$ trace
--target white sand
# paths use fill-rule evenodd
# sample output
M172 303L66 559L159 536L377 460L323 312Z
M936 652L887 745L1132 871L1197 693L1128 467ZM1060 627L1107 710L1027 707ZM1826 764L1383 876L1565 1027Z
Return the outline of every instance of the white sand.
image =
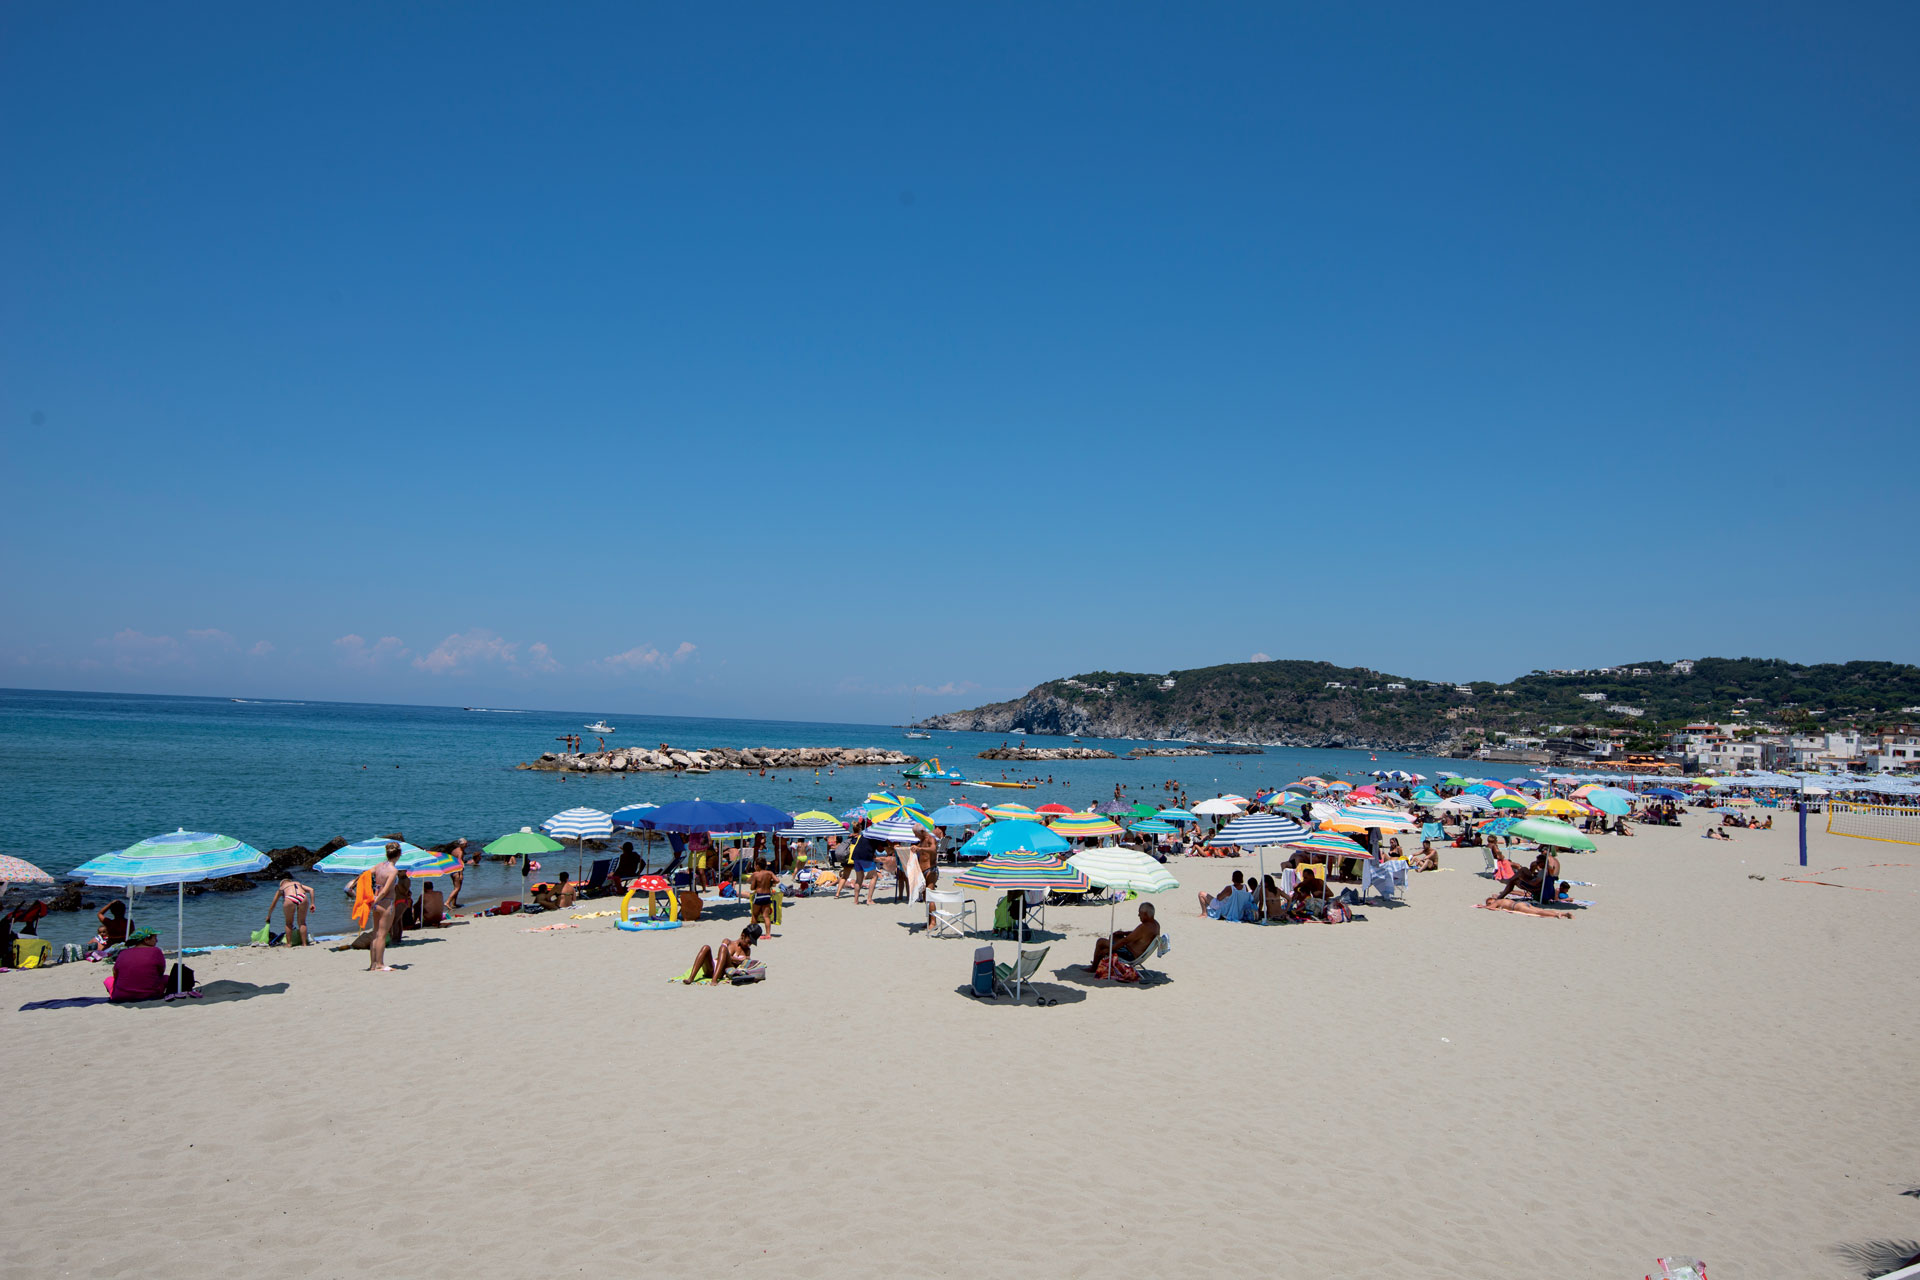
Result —
M1689 830L1646 833L1565 861L1599 905L1569 923L1484 913L1478 850L1445 850L1450 871L1414 877L1408 903L1349 926L1252 927L1198 919L1194 891L1217 888L1235 862L1189 861L1160 905L1173 942L1163 986L1114 989L1058 967L1084 961L1107 910L1050 910L1069 933L1048 956L1045 1008L979 1004L961 994L974 944L909 935L917 908L800 902L762 952L773 976L753 989L683 988L663 981L736 923L627 935L602 918L556 934L521 931L565 916L464 923L394 952L405 973L367 975L363 953L236 950L195 962L204 984L261 984L253 998L19 1012L22 1001L98 993L99 965L6 975L1 1058L9 1093L5 1274L37 1277L598 1275L641 1266L672 1276L1163 1275L1641 1277L1661 1252L1699 1253L1719 1279L1857 1277L1863 1247L1920 1236L1920 1177L1920 980L1913 965L1920 869L1896 866L1824 875L1885 893L1789 884L1791 829L1706 842ZM1920 861L1920 850L1815 835L1815 868Z

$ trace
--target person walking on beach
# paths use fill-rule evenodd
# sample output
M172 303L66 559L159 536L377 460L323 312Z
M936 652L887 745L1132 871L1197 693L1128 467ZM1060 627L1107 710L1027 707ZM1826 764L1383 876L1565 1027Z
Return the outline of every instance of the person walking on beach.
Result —
M756 857L749 881L751 892L751 923L770 933L773 921L773 898L778 878L767 866L763 859Z
M464 871L468 856L466 837L457 837L448 852L459 859L459 864L449 872L451 888L444 905L450 910L458 907L460 895L464 879Z
M395 971L385 961L385 952L395 910L395 894L400 874L397 864L401 851L399 842L389 841L385 847L386 861L372 869L373 902L369 922L370 963L368 971L383 972Z

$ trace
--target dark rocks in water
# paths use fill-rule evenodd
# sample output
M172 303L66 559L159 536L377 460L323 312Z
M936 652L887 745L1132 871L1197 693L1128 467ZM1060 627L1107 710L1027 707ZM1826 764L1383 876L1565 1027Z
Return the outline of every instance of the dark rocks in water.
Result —
M1116 758L1112 752L1100 749L1080 747L1050 748L1020 748L1006 747L989 749L976 753L977 758L988 760L1040 762L1076 760L1111 759Z
M77 883L70 883L60 887L46 900L49 912L72 912L93 906L92 902L83 898L83 886Z

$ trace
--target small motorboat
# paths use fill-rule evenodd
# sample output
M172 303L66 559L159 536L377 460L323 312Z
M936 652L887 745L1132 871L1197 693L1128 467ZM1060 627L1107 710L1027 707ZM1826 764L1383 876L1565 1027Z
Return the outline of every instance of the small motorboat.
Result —
M597 735L609 735L617 731L602 720L584 726L586 731Z
M902 735L907 739L931 740L933 736L929 733L909 730Z

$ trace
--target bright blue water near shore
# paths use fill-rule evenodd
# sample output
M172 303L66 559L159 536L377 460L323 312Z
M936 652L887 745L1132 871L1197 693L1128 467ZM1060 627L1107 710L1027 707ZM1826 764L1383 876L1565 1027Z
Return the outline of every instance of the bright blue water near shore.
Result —
M604 715L615 726L614 745L884 747L940 757L951 767L983 779L1050 775L1054 782L1020 793L957 789L968 798L996 795L1030 805L1059 801L1083 808L1125 785L1128 797L1162 801L1161 782L1176 779L1194 801L1226 791L1248 794L1311 773L1358 778L1369 768L1405 768L1431 775L1451 762L1385 753L1269 749L1264 755L1004 765L975 759L975 752L1009 740L999 735L938 733L932 742L904 740L898 727L632 716L601 708L588 711L480 712L449 708L0 690L0 848L57 875L99 854L175 828L222 832L263 849L401 832L423 845L465 835L475 846L579 804L610 811L628 803L694 798L761 801L787 809L845 810L870 792L899 782L897 768L844 769L832 774L785 770L767 778L748 773L563 775L514 769ZM240 940L262 920L270 889L190 898L186 908L188 945ZM518 892L520 879L491 864L468 874L466 898L480 903ZM348 927L335 878L308 874L319 886L316 926L331 933ZM89 937L95 921L89 913L48 917L40 934L56 942ZM173 905L170 890L142 894L141 911L172 945ZM1139 743L1085 739L1081 744L1123 753ZM1027 746L1071 745L1070 740L1034 736ZM548 861L549 872L573 865L571 853ZM946 788L921 793L930 806L942 802Z

